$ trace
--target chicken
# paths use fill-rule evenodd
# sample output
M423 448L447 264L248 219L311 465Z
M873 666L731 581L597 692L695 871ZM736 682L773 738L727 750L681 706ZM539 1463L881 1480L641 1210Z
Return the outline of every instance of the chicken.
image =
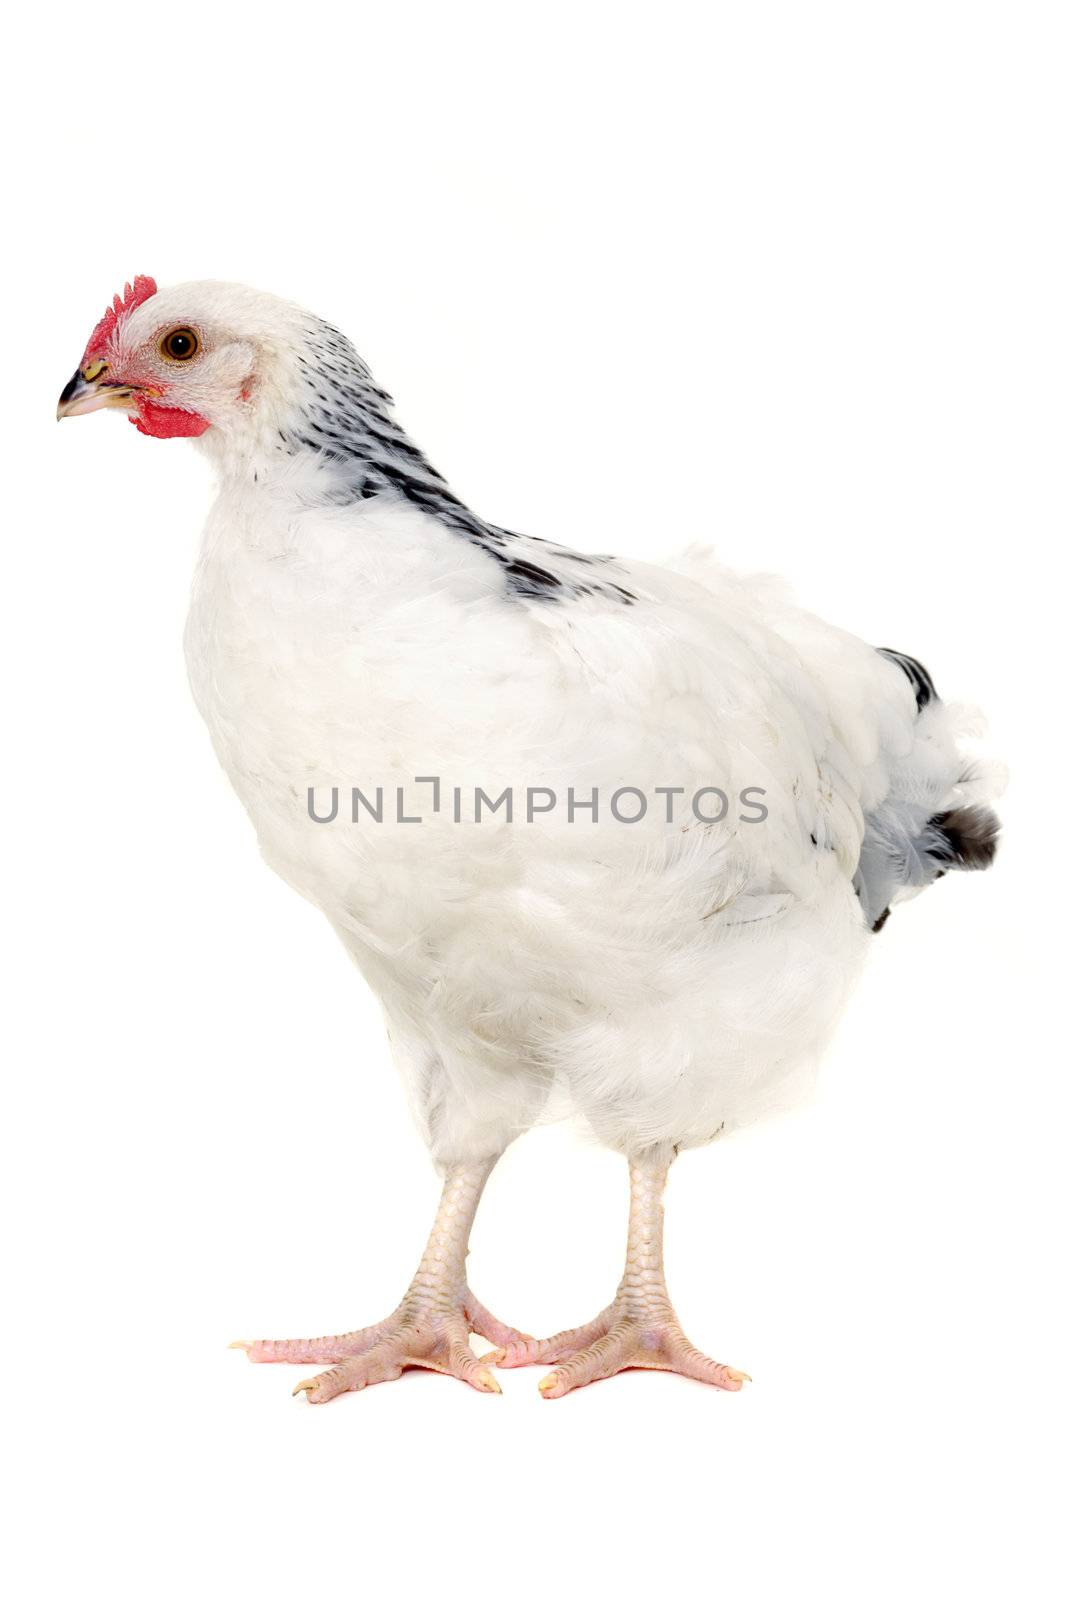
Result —
M774 583L731 575L700 550L667 568L590 555L501 529L469 510L396 423L389 400L345 336L319 318L261 292L209 281L163 289L139 276L99 322L58 405L61 418L114 407L154 438L194 437L215 463L220 490L205 531L185 638L191 686L219 758L254 823L266 862L323 911L383 1006L397 1063L444 1189L428 1244L402 1304L380 1323L337 1337L253 1341L249 1358L327 1366L297 1386L315 1404L422 1365L497 1393L493 1365L551 1364L540 1390L551 1399L630 1366L665 1368L731 1390L746 1376L696 1351L680 1328L667 1291L662 1261L663 1193L674 1155L802 1096L872 940L896 903L952 869L988 866L998 833L960 714L940 701L925 669L905 654L872 647L804 612ZM504 1148L543 1114L551 1094L630 1163L632 1197L625 1268L614 1302L586 1325L540 1340L498 1321L471 1295L466 1276L467 1237L485 1183ZM471 1353L472 1330L498 1347L483 1360Z

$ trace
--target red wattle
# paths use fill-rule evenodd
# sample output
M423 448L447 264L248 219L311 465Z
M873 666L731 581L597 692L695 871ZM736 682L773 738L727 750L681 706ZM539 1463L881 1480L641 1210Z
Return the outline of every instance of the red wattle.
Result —
M195 413L171 407L160 406L147 399L141 401L137 412L130 415L129 420L144 434L158 438L195 437L202 435L210 425L207 419Z

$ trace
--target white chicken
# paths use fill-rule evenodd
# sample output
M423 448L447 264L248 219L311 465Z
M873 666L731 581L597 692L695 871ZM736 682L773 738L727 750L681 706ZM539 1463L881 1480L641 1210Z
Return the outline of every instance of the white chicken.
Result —
M666 1290L662 1259L662 1193L673 1156L801 1093L891 903L954 868L986 867L993 856L997 821L981 802L981 773L962 756L956 719L916 661L871 647L801 611L774 584L732 576L698 551L670 570L581 553L498 529L467 509L394 421L389 400L343 334L295 306L243 287L203 281L160 290L140 277L101 319L59 404L60 417L116 406L153 437L195 436L216 465L220 492L207 523L185 638L191 684L220 760L254 822L266 861L325 913L384 1007L397 1062L445 1189L428 1245L402 1304L379 1324L336 1337L253 1342L251 1360L331 1364L298 1386L313 1403L399 1375L406 1366L432 1367L495 1393L493 1365L552 1364L540 1388L549 1399L630 1366L659 1367L735 1390L746 1376L697 1352L682 1333ZM630 1159L632 1198L626 1265L615 1301L590 1323L541 1341L496 1321L469 1292L465 1263L473 1213L494 1162L561 1092L601 1140ZM471 1330L499 1347L485 1360L471 1353Z

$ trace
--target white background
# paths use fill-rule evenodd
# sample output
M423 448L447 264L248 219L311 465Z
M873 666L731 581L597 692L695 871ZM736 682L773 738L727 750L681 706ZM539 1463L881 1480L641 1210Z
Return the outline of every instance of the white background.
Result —
M7 1592L47 1597L647 1594L1041 1597L1063 1592L1054 1521L1062 1513L1063 815L1064 43L1057 6L965 4L210 7L36 9L9 23L3 141L10 161L3 332L6 959L4 1441L10 1462ZM942 884L888 924L825 1071L815 1109L680 1161L668 1192L668 1267L675 1299L693 1341L756 1378L736 1397L640 1372L546 1405L533 1370L505 1374L503 1400L422 1373L316 1410L288 1397L295 1369L248 1366L230 1338L332 1332L385 1315L407 1283L435 1205L436 1180L407 1118L377 1012L323 920L268 874L190 705L180 647L185 595L211 484L191 446L145 439L114 417L54 428L53 405L110 293L136 272L240 279L298 299L346 328L399 401L399 416L459 489L491 519L586 548L654 556L703 538L740 566L777 568L828 618L926 660L943 692L981 703L1013 776L998 870ZM624 1247L625 1169L567 1127L548 1127L513 1146L493 1178L474 1232L471 1283L499 1314L542 1334L590 1315L612 1294Z

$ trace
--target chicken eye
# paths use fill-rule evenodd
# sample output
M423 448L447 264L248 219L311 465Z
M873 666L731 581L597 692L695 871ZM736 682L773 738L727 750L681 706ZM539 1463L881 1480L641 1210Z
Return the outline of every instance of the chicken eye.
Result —
M170 360L182 362L191 359L196 353L199 347L198 337L191 328L181 327L171 331L164 336L160 346L162 354Z

